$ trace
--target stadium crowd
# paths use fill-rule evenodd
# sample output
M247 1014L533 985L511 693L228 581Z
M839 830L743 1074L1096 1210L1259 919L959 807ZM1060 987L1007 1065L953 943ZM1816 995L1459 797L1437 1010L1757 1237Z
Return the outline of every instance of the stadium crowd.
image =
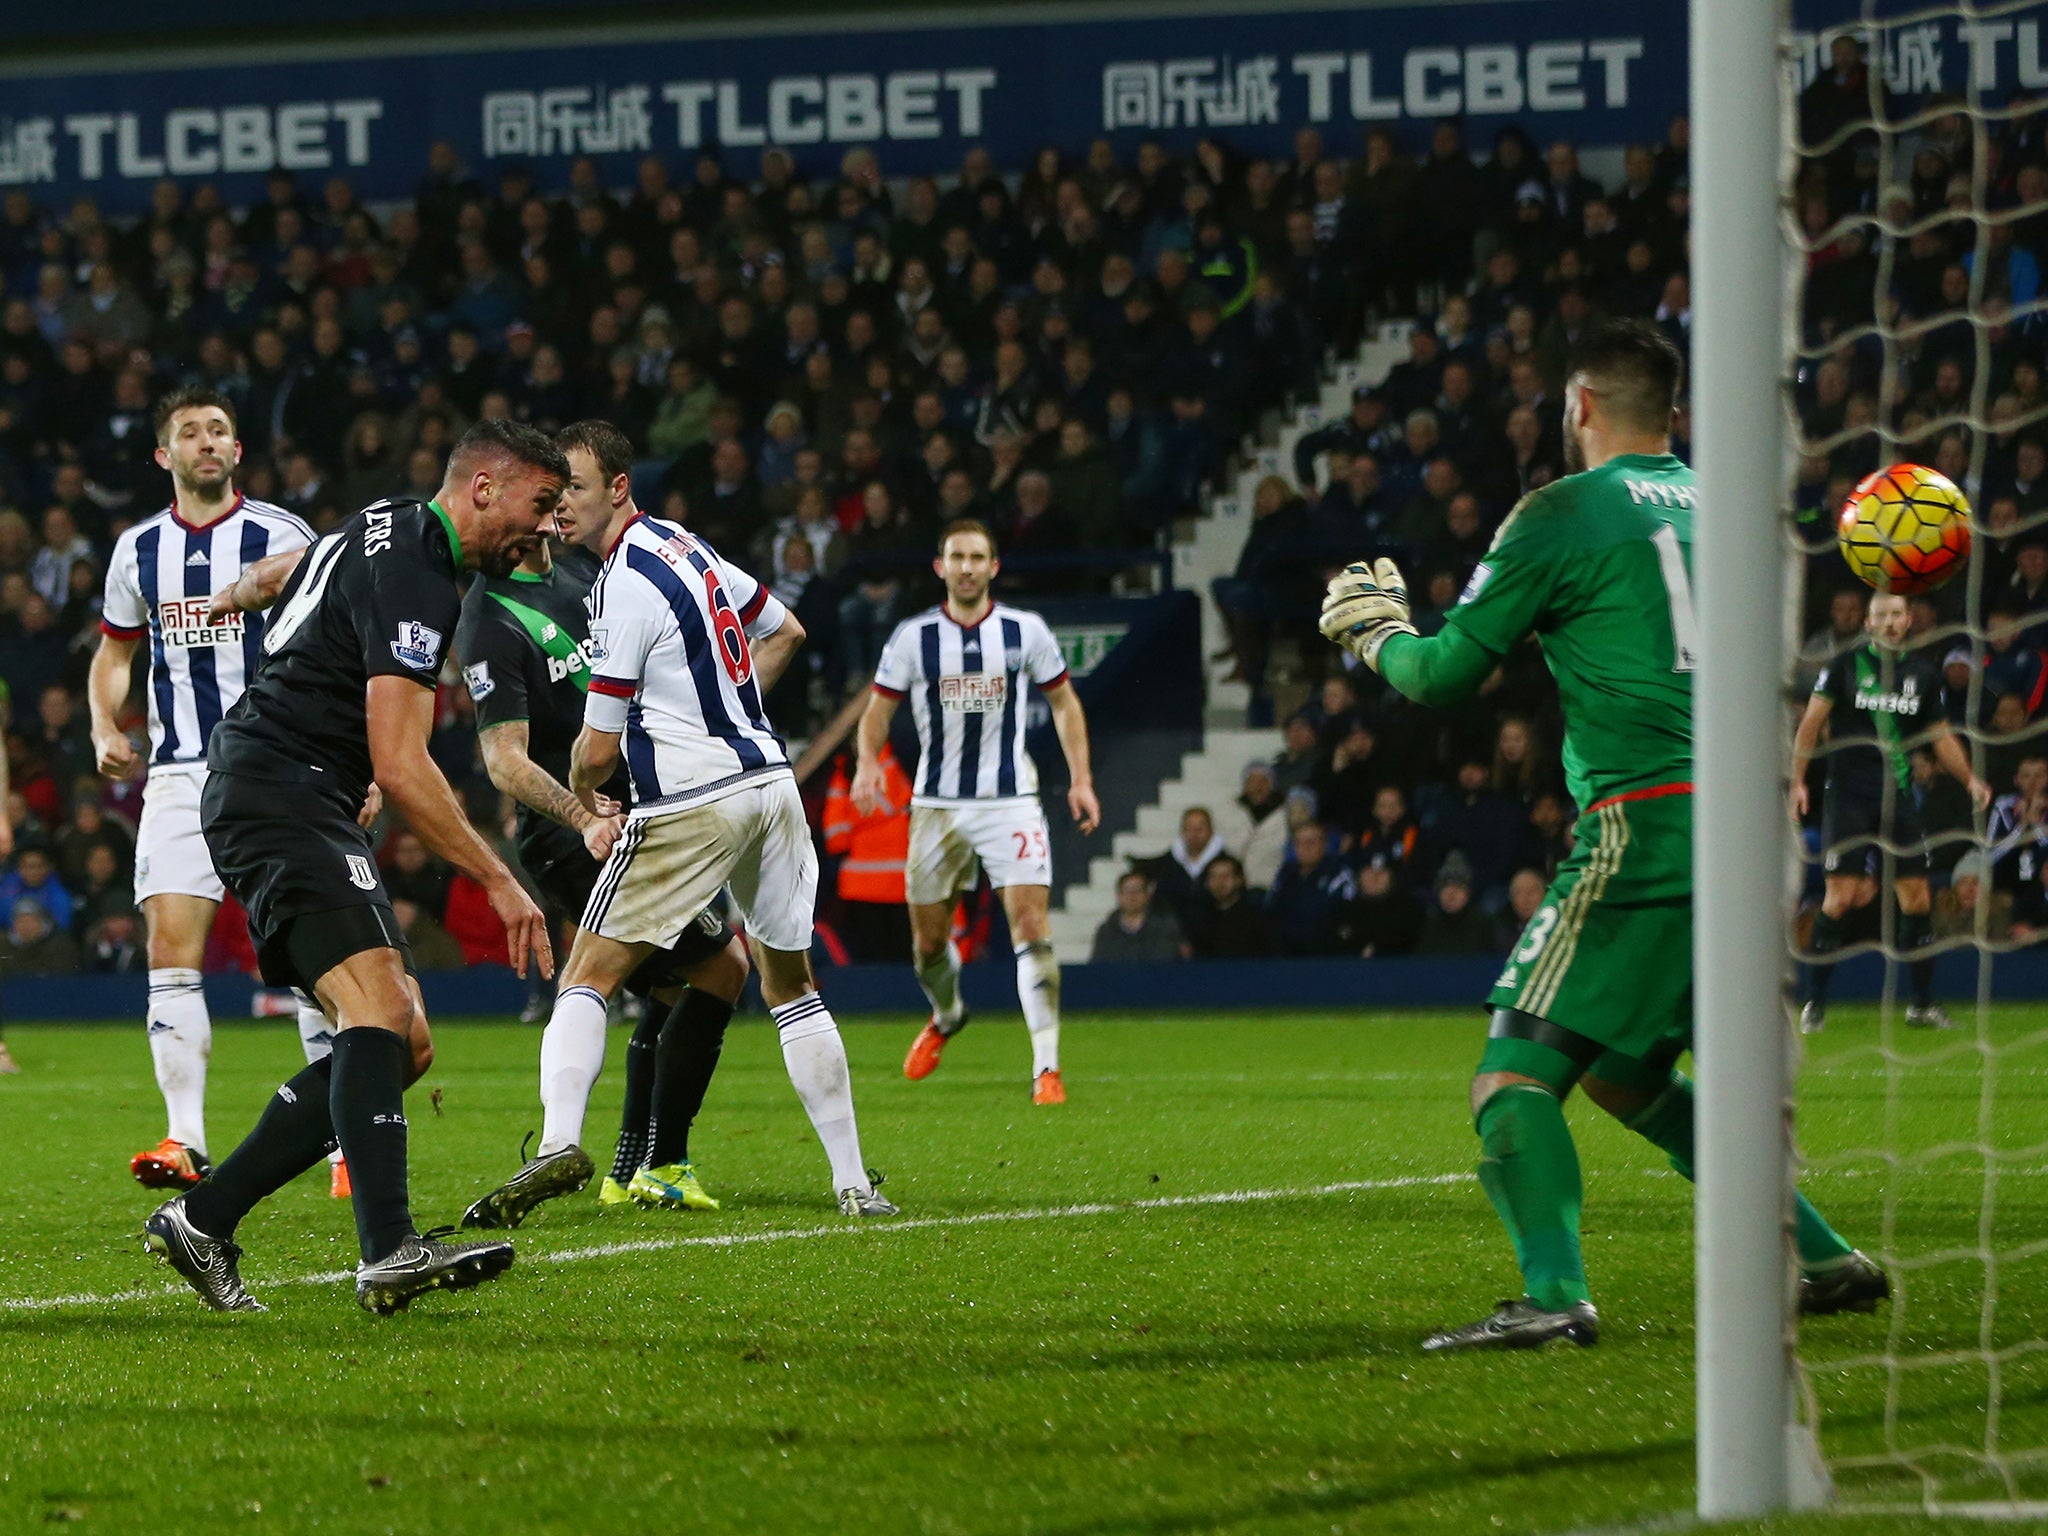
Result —
M1247 766L1241 800L1189 818L1175 847L1139 869L1098 947L1123 954L1484 952L1502 949L1569 841L1555 692L1533 647L1510 657L1474 708L1450 715L1406 705L1313 636L1326 571L1374 552L1402 559L1424 631L1454 602L1516 499L1564 472L1559 399L1572 342L1595 316L1642 315L1688 344L1687 123L1676 118L1664 143L1628 147L1615 185L1590 180L1572 147L1504 127L1481 155L1457 123L1372 127L1348 159L1305 128L1286 161L1246 158L1212 135L1181 156L1148 142L1125 164L1107 140L1003 170L973 150L953 177L894 182L864 148L817 180L772 148L748 172L710 149L682 167L649 156L623 193L583 159L554 187L517 164L477 177L439 144L410 204L367 208L342 176L312 189L279 172L255 207L231 211L213 186L162 182L146 217L115 224L87 201L55 210L16 187L0 203L0 652L16 855L0 879L0 957L16 971L140 968L128 875L139 786L96 778L81 693L111 541L169 494L153 459L152 402L179 383L210 383L237 402L244 490L326 527L380 495L432 492L452 440L479 415L511 415L547 428L601 415L645 446L635 493L767 578L814 637L770 711L799 735L863 684L894 621L930 601L929 538L948 517L981 516L1002 538L1007 596L1110 590L1150 562L1245 438L1379 319L1415 317L1407 358L1259 486L1243 556L1215 592L1258 721L1290 704L1268 760ZM1818 657L1855 631L1823 516L1881 453L1873 426L1883 415L1969 490L1989 526L1982 596L1995 623L1984 708L2025 725L2048 699L2048 531L2025 526L2048 502L2038 315L2048 211L1993 226L1983 296L2023 312L1992 332L1992 423L1978 458L1963 420L1978 359L1967 319L1976 223L1933 216L1970 198L1972 139L1959 113L1910 141L1910 178L1881 188L1867 134L1809 158L1798 195L1811 252L1799 401L1809 441L1799 500L1816 529L1810 593ZM423 961L487 955L496 940L467 894L399 831L385 855ZM1986 171L1995 208L2048 199L2038 119L1995 124ZM443 688L433 751L483 823L498 817L462 689ZM1844 126L1863 65L1840 55L1802 101L1809 142ZM1891 253L1892 293L1875 292L1882 237L1838 223L1860 212L1929 220ZM2017 916L2048 907L2037 858L2019 888L1998 864ZM1892 372L1866 327L1878 313L1911 329ZM1961 590L1917 615L1924 630L1956 619ZM2048 827L2048 785L2026 813Z

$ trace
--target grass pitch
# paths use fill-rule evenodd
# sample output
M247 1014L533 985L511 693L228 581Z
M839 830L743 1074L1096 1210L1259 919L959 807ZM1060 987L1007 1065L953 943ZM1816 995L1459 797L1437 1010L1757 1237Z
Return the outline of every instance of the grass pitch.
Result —
M1652 1150L1576 1099L1569 1112L1587 1166L1586 1253L1606 1332L1598 1350L1428 1360L1415 1343L1517 1289L1508 1246L1475 1182L1465 1089L1481 1030L1467 1013L1073 1018L1066 1039L1067 1107L1029 1107L1025 1034L1015 1019L980 1018L924 1084L899 1076L914 1020L847 1026L864 1140L905 1219L852 1227L832 1210L824 1165L761 1021L736 1023L692 1150L723 1211L703 1217L599 1210L592 1193L542 1208L516 1236L520 1260L504 1281L381 1321L359 1312L340 1273L356 1259L351 1218L310 1175L244 1223L244 1273L269 1315L216 1317L141 1256L138 1224L155 1199L127 1179L126 1157L162 1133L141 1027L10 1029L25 1075L0 1082L0 1528L192 1533L301 1531L1062 1533L1556 1532L1671 1525L1693 1492L1690 1194ZM1991 1054L1973 1034L1891 1037L1907 1064L1888 1069L1875 1016L1842 1009L1808 1051L1800 1125L1813 1197L1853 1242L1905 1256L1899 1306L1810 1324L1802 1340L1831 1458L1911 1447L1946 1499L1999 1497L2007 1487L1956 1453L1987 1443L1988 1349L1998 1356L2000 1444L2048 1448L2048 1355L2017 1347L2048 1334L2048 1254L1986 1266L1984 1249L2022 1249L2048 1230L2048 1011L2000 1013ZM536 1028L451 1024L438 1030L439 1064L410 1100L415 1214L442 1222L515 1166L521 1133L535 1125ZM223 1155L300 1056L289 1024L221 1026L213 1059L209 1130ZM1916 1502L1923 1484L1909 1472L1844 1467L1848 1498ZM589 1119L595 1156L610 1154L624 1037L618 1034ZM1750 1529L1788 1532L1898 1527L1808 1516ZM2048 1498L2039 1462L2017 1490Z

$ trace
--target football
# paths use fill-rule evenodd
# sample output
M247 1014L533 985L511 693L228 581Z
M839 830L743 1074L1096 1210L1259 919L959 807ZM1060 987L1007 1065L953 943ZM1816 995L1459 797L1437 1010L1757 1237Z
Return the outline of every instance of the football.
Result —
M1931 468L1903 462L1875 471L1857 485L1839 513L1838 536L1842 556L1859 579L1882 592L1911 595L1937 589L1959 572L1967 562L1971 541L1971 513L1967 497L1951 480Z

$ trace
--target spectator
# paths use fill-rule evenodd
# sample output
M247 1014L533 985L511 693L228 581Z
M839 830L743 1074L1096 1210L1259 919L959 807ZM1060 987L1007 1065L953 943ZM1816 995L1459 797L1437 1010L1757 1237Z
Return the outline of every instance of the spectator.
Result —
M1117 887L1117 909L1097 927L1089 958L1096 963L1142 962L1161 963L1184 959L1188 948L1173 912L1154 909L1155 888L1143 873L1133 870L1121 875Z
M1495 925L1475 903L1472 867L1462 854L1453 853L1443 861L1434 884L1434 903L1425 916L1415 952L1427 955L1477 955L1495 952L1497 940Z
M1329 855L1329 830L1320 822L1308 819L1292 829L1291 859L1284 863L1266 898L1268 916L1278 946L1284 953L1301 956L1334 955L1351 949L1351 907L1358 893L1351 872Z
M1452 855L1462 855L1461 874L1470 894L1483 905L1504 895L1508 877L1528 851L1527 817L1519 805L1491 789L1492 767L1475 754L1468 754L1457 768L1454 791L1440 798L1423 818L1422 831L1439 866Z
M27 846L18 853L14 872L0 878L0 909L13 913L21 901L28 900L38 905L51 921L68 935L73 925L75 910L73 897L58 879L51 855L41 846Z
M409 829L401 828L392 834L385 851L383 874L386 889L394 901L402 899L411 902L418 911L438 925L445 910L453 872L446 864L431 855L418 835Z
M1400 882L1398 865L1382 852L1366 857L1356 876L1358 898L1353 907L1353 941L1359 945L1359 953L1366 958L1402 956L1413 953L1421 934L1424 912Z
M132 908L112 909L86 932L82 959L84 970L96 974L136 974L147 970L147 953L139 919Z
M6 934L0 936L0 972L21 975L68 975L77 971L80 959L75 942L38 900L31 896L18 896L7 905L12 919Z
M1526 867L1517 871L1509 882L1507 909L1502 915L1497 931L1495 948L1504 953L1511 951L1542 905L1548 880L1542 871Z
M880 755L885 791L883 803L867 813L856 809L851 798L851 778L843 755L836 763L828 789L823 824L826 852L838 858L837 889L842 905L841 919L848 952L855 961L874 963L896 962L911 951L911 933L905 899L912 782L886 742Z
M1192 956L1198 959L1263 959L1274 952L1272 931L1262 905L1248 895L1243 868L1236 858L1225 853L1210 862L1203 881L1207 897L1186 932Z
M460 970L466 965L462 948L443 926L424 910L418 902L408 897L393 895L392 914L409 944L415 964L421 971Z
M1193 806L1182 813L1179 834L1163 856L1146 861L1144 872L1168 907L1185 923L1201 895L1206 867L1226 851L1225 839L1217 829L1209 809Z
M1241 776L1241 794L1229 809L1223 830L1226 850L1240 861L1239 876L1256 890L1268 889L1284 858L1289 840L1283 801L1271 763L1259 762L1248 763Z
M1955 861L1948 884L1934 894L1932 915L1934 939L1977 938L1980 902L1986 901L1984 940L1995 943L2011 934L2013 899L2010 893L1991 889L1990 866L1984 852L1973 850Z

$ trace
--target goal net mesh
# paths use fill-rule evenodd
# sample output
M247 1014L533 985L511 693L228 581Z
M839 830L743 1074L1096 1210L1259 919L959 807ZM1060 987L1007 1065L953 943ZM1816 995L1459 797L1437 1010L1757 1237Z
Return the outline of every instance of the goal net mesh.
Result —
M2048 4L1861 5L1830 26L1785 29L1788 135L1782 175L1789 262L1787 331L1792 441L1788 505L1799 573L1794 712L1822 666L1851 664L1866 597L1835 549L1835 513L1862 474L1902 460L1936 467L1969 494L1977 530L1966 572L1912 605L1912 649L1941 674L1940 705L1899 723L1911 781L1884 780L1882 821L1822 846L1823 781L1833 755L1871 746L1841 729L1815 752L1792 946L1809 996L1817 957L1812 926L1829 879L1854 896L1829 939L1834 1009L1821 1032L1804 1037L1799 1165L1805 1190L1892 1277L1892 1300L1871 1315L1807 1319L1798 1336L1799 1384L1843 1508L2048 1515L2048 1006L2021 999L2048 996L2048 912L2048 763L2027 766L2048 744L2048 408L2041 366L2048 332ZM1917 840L1896 836L1900 809L1921 825L1932 870L1931 942L1899 911L1899 882L1919 872ZM1949 729L2000 804L1980 809L1932 750ZM1914 964L1930 957L1951 1028L1930 1027L1911 1003Z

